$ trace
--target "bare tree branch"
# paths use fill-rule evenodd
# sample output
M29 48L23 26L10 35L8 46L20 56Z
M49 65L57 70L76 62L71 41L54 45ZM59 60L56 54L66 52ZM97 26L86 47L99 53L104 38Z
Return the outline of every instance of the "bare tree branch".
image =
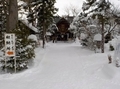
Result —
M69 15L73 16L77 16L78 14L81 10L81 9L72 4L69 4L69 6L66 6L64 11L67 16L71 16Z

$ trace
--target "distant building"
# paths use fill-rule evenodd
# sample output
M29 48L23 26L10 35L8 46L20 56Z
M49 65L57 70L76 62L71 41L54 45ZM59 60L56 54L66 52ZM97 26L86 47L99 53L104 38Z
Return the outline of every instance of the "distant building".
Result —
M55 24L56 23L62 18L63 18L69 22L70 23L72 23L74 17L72 16L64 16L66 17L55 16L54 19Z
M69 28L71 23L73 19L73 17L61 17L58 16L54 17L54 25L55 23L57 27L58 29L58 30L53 36L53 38L56 38L57 41L66 41L73 38L73 33L69 31ZM56 37L54 37L54 36L55 36Z

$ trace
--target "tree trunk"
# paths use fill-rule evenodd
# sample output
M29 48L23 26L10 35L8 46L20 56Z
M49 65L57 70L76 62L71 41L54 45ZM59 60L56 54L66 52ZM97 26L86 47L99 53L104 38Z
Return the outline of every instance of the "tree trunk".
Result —
M101 52L104 53L104 21L102 16L102 26L101 33L102 37L101 46Z
M18 21L18 11L17 0L8 0L9 7L8 5L9 10L8 11L9 15L7 17L7 31L9 32L11 30L15 29Z
M43 49L45 45L45 20L43 23Z
M45 45L45 15L44 17L45 13L44 12L45 8L44 10L45 1L44 0L42 1L43 7L42 5L43 11L43 49Z

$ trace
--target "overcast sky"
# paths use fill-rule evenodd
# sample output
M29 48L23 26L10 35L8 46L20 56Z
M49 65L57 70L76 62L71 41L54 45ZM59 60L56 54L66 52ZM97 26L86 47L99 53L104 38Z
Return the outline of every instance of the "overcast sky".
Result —
M55 5L59 10L57 14L60 15L60 16L65 14L65 8L70 6L71 5L78 6L76 7L81 8L83 3L83 1L87 1L85 0L56 0L56 4ZM113 3L116 4L117 7L119 5L120 6L120 0L110 0L112 4ZM119 7L119 8L120 8L120 7Z

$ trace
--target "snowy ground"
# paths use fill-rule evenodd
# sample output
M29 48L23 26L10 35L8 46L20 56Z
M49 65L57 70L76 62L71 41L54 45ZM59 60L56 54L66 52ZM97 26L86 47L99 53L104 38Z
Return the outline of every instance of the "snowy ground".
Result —
M86 49L81 46L80 46L79 42L68 43L64 42L59 42L57 43L47 43L46 47L45 49L39 48L36 49L36 57L34 61L34 66L31 68L23 72L15 74L1 74L0 77L0 89L120 89L120 68L116 68L114 65L114 63L110 64L108 64L108 60L107 58L108 54L114 55L114 52L107 52L103 54L101 53L96 53L96 54L92 51Z

